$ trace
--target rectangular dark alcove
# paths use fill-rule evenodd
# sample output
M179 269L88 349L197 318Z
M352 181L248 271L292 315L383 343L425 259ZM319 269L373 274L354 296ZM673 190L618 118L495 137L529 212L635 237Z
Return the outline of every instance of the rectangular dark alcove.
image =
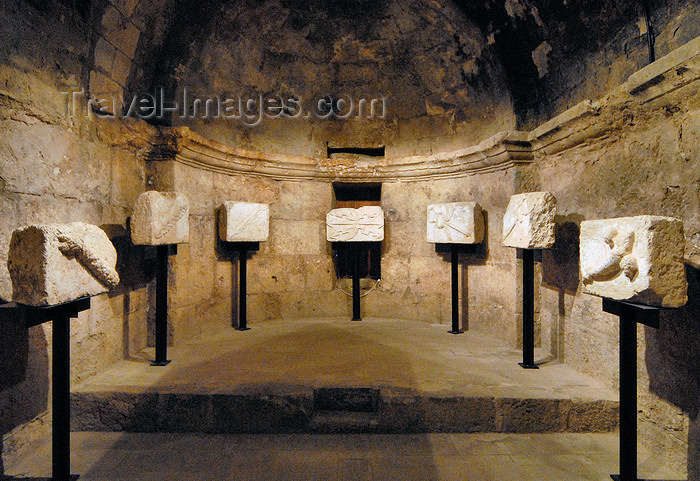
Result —
M385 146L377 147L332 147L327 144L327 158L331 158L332 154L338 154L345 153L349 154L362 155L372 157L385 157Z
M360 242L356 243L338 242L332 244L336 274L338 278L351 278L353 263L356 257L359 262L359 276L362 278L381 279L381 242ZM336 208L358 208L364 206L380 206L381 194L381 183L333 183Z

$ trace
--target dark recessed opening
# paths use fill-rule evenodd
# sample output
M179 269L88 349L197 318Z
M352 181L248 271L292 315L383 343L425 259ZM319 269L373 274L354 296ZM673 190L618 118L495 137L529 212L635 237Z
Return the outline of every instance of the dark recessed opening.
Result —
M357 258L360 278L381 279L381 242L361 242L355 243L344 242L332 244L336 274L338 278L352 278L353 264ZM364 206L380 206L381 196L381 184L357 183L333 183L337 208L358 208Z
M332 243L336 273L338 278L352 278L353 264L357 258L358 266L358 274L360 278L381 279L381 273L380 263L381 255L381 242L359 242L355 243L345 242Z
M347 207L357 208L366 205L375 205L379 207L381 199L381 184L375 183L333 183L336 202L336 208Z
M330 158L334 154L344 153L374 157L385 157L385 146L375 147L333 147L327 146L327 157Z

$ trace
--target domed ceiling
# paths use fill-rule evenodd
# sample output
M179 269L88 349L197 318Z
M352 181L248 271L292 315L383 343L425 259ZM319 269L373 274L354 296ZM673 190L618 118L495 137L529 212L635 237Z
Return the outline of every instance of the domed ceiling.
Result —
M490 42L463 12L445 0L365 0L353 1L247 0L223 5L173 65L175 81L171 88L175 98L190 105L187 115L173 115L173 125L187 125L201 134L224 143L269 152L317 157L327 155L327 148L385 148L387 157L413 155L474 143L500 131L515 128L515 118L505 73ZM211 101L208 113L204 109L207 99ZM195 99L202 101L195 112Z
M476 2L456 0L160 0L171 5L161 11L169 18L162 43L154 46L143 45L140 54L147 71L132 75L131 90L163 88L167 98L188 106L166 122L170 125L187 125L200 134L228 145L266 152L322 158L339 149L395 158L442 152L469 146L503 130L527 130L586 99L598 99L648 62L648 29L652 30L656 56L665 54L700 34L700 14L680 0L612 1L558 0L484 0Z

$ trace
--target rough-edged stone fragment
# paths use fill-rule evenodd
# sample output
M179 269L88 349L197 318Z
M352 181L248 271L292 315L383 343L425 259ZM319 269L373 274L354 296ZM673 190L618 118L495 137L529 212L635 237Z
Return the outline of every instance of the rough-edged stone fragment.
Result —
M478 203L472 202L458 202L454 203L433 204L427 206L427 241L435 243L450 243L473 244L482 242L484 235L484 223L482 211Z
M238 202L228 201L223 203L219 216L219 235L221 240L229 242L258 242L267 240L269 233L269 205L260 203Z
M187 243L189 239L189 201L183 194L172 192L148 191L138 196L131 219L131 234L133 243L139 245L157 245Z
M351 208L340 208L331 210L327 215L327 240L333 242L355 242L382 241L384 238L384 216L381 207L377 206L364 206L357 209Z
M117 260L116 250L104 231L93 225L81 223L64 224L32 225L15 230L12 235L8 257L8 266L13 286L13 300L18 303L35 306L54 305L106 292L119 283L119 277L115 268Z
M531 192L511 196L503 221L503 239L502 244L506 246L526 249L531 248L550 248L555 242L555 227L556 199L550 192Z
M682 221L674 218L658 216L638 216L610 219L586 221L581 222L580 247L581 274L584 292L613 299L664 307L681 307L687 302L687 284L684 262L684 251L685 241Z

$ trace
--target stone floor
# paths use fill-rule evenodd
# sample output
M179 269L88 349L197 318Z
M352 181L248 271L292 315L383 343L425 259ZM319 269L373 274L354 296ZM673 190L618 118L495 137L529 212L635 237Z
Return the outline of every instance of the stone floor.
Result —
M517 363L522 360L520 351L503 346L503 342L472 332L451 336L447 326L407 321L372 319L356 322L341 319L266 322L244 332L233 330L202 336L169 349L170 364L164 367L151 367L152 348L133 359L121 361L100 374L73 387L74 431L169 431L173 430L228 433L249 432L304 432L313 413L314 390L322 387L373 388L381 390L381 411L376 422L380 432L513 432L608 431L616 428L617 394L601 383L558 362L544 362L539 370L523 370ZM259 417L269 415L267 421L249 414L257 409ZM535 360L546 360L541 352Z
M81 481L352 481L609 481L609 474L617 472L617 434L444 434L382 435L373 434L329 435L294 434L290 435L228 435L111 433L79 432L72 435L72 472L80 474ZM47 442L35 448L31 455L11 460L5 465L8 480L51 476L51 445ZM680 476L660 466L661 460L647 453L640 453L639 473L641 478L659 480L680 480Z
M183 344L169 347L168 356L172 363L164 367L151 367L149 361L154 357L152 347L130 360L121 361L73 389L85 391L119 387L157 390L182 388L201 390L231 389L249 387L279 388L335 385L388 387L418 391L506 397L549 397L553 395L617 401L617 394L589 376L583 375L537 351L535 361L542 364L540 370L524 370L516 364L522 360L521 351L507 347L501 341L470 331L457 336L447 333L449 326L401 320L366 319L361 322L350 322L344 319L273 321L252 326L252 330L241 332L234 329L197 337Z
M72 436L72 468L85 481L211 480L396 481L489 480L508 481L607 480L618 468L618 435L614 433L568 433L566 429L601 428L595 424L571 425L577 410L590 403L592 416L610 430L610 412L615 413L617 394L595 380L537 352L540 370L523 370L517 365L522 353L472 331L458 336L447 334L447 326L369 318L356 324L344 319L316 319L259 324L246 333L233 330L200 337L169 349L170 365L151 368L152 350L118 363L106 371L73 387L74 420L79 426ZM256 409L255 399L284 398L283 409L292 412L294 395L310 401L301 409L313 412L316 389L331 386L379 389L383 405L408 406L412 399L432 400L421 405L420 418L410 418L403 433L313 434L302 428L298 432L280 433L274 420L268 425L272 433L218 433L216 429L233 418L233 430ZM4 473L10 480L50 475L51 445L48 440L5 458ZM664 459L641 452L640 475L646 479L673 480L682 478L664 467ZM248 396L243 409L217 415L217 401L238 395ZM383 414L400 418L416 413L384 409ZM102 401L87 408L86 399L102 395ZM440 424L453 414L456 424ZM141 413L135 406L153 405ZM482 421L459 425L461 419ZM261 412L266 413L272 405L264 404ZM408 432L422 421L417 433ZM437 426L442 432L429 431Z

